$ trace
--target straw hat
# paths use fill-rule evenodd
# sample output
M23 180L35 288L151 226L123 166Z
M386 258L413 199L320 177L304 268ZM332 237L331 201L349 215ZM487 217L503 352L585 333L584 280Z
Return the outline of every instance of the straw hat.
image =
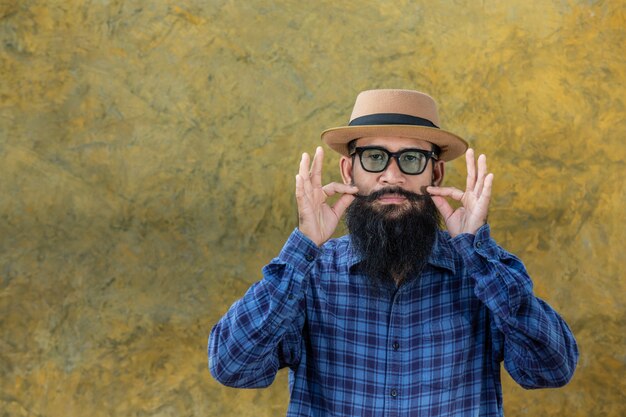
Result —
M352 140L364 137L383 136L389 136L415 138L427 141L437 145L441 150L440 159L450 161L465 153L468 146L466 141L454 134L440 129L436 105L434 99L428 95L417 91L396 89L382 89L362 91L357 97L350 120L349 125L325 130L321 135L323 141L334 150L344 155L348 155L348 149L347 144Z

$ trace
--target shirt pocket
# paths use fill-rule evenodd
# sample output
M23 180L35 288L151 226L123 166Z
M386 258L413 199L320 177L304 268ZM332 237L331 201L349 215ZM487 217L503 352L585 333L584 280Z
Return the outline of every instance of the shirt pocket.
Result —
M420 385L438 390L451 390L460 385L467 376L466 371L469 358L471 335L471 325L465 317L459 315L426 323L417 346L419 352L417 361L412 364Z

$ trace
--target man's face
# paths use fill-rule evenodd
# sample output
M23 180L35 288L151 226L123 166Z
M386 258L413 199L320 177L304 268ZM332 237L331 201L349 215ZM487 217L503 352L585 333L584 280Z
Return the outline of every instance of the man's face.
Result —
M406 174L401 171L394 157L384 171L377 173L369 172L363 169L358 156L350 157L343 156L341 160L341 171L343 179L346 184L355 184L359 190L358 195L368 195L379 190L398 187L404 190L418 194L425 194L425 187L431 185L439 185L443 179L444 171L444 162L430 159L425 169L421 174L415 175ZM420 149L431 152L433 146L431 143L417 139L398 137L364 137L356 140L356 147L373 146L380 146L391 152L396 152L407 149ZM391 193L386 193L377 198L373 205L381 207L386 205L409 206L406 197Z
M346 212L346 223L354 246L363 258L361 264L366 275L375 283L401 282L408 277L420 274L427 261L432 249L441 220L438 212L431 198L425 192L425 187L432 184L439 185L444 175L443 161L429 160L423 172L416 175L407 174L401 171L394 157L383 172L371 172L364 170L358 155L353 158L344 156L341 160L341 169L344 182L358 186L358 194ZM402 138L361 138L356 142L356 147L373 146L381 147L392 153L409 149L418 149L430 151L432 147L430 143L416 139ZM367 163L370 168L374 167L382 155L377 151ZM415 166L407 162L405 170Z

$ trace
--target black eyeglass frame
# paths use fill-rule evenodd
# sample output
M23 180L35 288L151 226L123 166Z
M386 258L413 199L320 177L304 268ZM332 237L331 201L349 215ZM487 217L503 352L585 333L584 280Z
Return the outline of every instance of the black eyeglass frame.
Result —
M377 173L384 172L388 167L392 159L395 159L400 171L407 175L419 175L424 172L428 164L429 159L438 160L438 156L436 151L428 151L415 148L403 149L397 152L391 152L383 147L375 146L366 146L364 147L356 147L350 156L354 158L357 154L359 156L359 160L363 169L368 172L373 173ZM416 152L426 156L426 162L420 171L415 173L407 172L402 168L400 161L400 157L407 152ZM370 170L365 167L362 160L362 153L367 150L379 150L387 154L388 158L384 167L379 170Z

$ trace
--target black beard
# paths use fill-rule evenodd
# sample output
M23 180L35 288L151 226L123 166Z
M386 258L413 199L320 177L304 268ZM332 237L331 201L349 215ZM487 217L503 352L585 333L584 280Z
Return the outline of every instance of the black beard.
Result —
M390 283L398 284L409 276L418 276L426 264L431 253L441 222L441 217L430 195L420 195L397 188L387 188L364 196L357 196L347 210L345 219L352 243L362 258L361 266L372 282L381 286L386 286ZM408 206L384 205L374 203L381 195L391 193L405 196L410 203Z

